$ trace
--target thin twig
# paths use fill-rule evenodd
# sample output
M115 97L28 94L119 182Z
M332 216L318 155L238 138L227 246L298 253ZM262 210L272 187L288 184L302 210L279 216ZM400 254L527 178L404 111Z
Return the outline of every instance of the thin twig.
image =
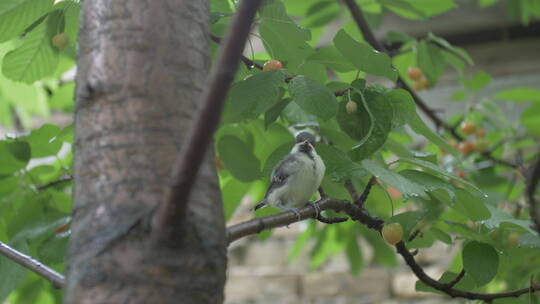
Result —
M463 269L458 275L458 276L451 281L445 284L449 289L453 288L455 285L459 283L464 276L465 274L465 269Z
M535 194L538 182L540 178L540 154L536 157L536 161L529 176L526 189L526 195L529 206L529 211L530 217L534 224L535 228L540 236L540 219L538 213L538 208L537 203L535 198Z
M359 206L361 208L363 208L364 204L368 197L371 190L371 189L375 184L377 180L375 176L372 176L368 182L362 193L358 199L358 200L355 201L355 204Z
M64 276L33 258L32 257L20 252L4 243L0 241L0 253L11 260L32 271L49 281L57 288L63 288L65 284L65 280Z
M347 190L349 193L353 201L359 201L360 197L360 196L354 187L354 186L351 180L349 179L345 181L344 185Z
M203 93L199 102L200 108L194 121L181 151L172 168L172 176L173 184L164 202L157 213L157 225L161 228L168 228L181 227L183 222L190 194L198 172L211 140L219 121L228 90L234 79L251 26L257 10L263 0L245 0L241 1L226 35L223 41L219 56L213 67L208 86Z
M68 175L64 175L58 179L43 185L37 186L37 190L42 191L46 189L57 185L62 183L72 181L73 179L73 177Z

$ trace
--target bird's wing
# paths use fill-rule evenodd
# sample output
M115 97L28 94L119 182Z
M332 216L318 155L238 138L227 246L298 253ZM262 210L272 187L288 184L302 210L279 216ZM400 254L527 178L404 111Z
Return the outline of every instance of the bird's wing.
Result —
M265 199L272 190L281 186L285 184L290 175L298 170L298 166L300 166L300 162L295 155L288 155L279 162L274 168L272 172L270 184L269 185L265 197Z

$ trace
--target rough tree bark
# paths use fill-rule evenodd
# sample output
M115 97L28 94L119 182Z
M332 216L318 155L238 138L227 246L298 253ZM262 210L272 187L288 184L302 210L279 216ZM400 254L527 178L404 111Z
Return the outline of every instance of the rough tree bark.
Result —
M208 152L192 193L185 222L178 223L180 234L161 236L151 229L150 220L158 204L163 203L170 181L170 168L181 147L195 109L197 100L203 89L210 63L208 41L208 0L89 0L83 2L79 46L75 124L75 186L72 233L68 256L66 303L222 303L226 263L225 230L217 177L213 163L213 153Z

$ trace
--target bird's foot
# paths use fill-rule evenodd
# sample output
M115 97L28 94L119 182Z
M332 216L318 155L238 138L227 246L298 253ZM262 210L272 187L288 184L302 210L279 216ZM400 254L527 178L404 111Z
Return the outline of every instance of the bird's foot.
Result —
M291 211L297 216L298 221L302 220L301 219L301 215L299 211L298 212L298 208L284 208L284 210Z
M317 202L309 202L306 204L310 206L315 210L315 214L314 218L319 218L321 211L320 207L318 206Z

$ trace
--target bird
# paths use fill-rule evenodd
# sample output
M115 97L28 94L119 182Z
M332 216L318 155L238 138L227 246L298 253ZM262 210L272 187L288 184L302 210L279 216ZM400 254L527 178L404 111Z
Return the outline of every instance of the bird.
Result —
M294 212L300 220L300 215L298 208L307 204L311 204L315 209L317 218L319 210L317 206L309 202L310 197L315 193L320 186L325 173L325 164L314 148L315 138L312 134L304 131L299 133L295 139L295 144L289 154L279 161L272 171L269 185L263 200L253 208L256 210L267 205Z

